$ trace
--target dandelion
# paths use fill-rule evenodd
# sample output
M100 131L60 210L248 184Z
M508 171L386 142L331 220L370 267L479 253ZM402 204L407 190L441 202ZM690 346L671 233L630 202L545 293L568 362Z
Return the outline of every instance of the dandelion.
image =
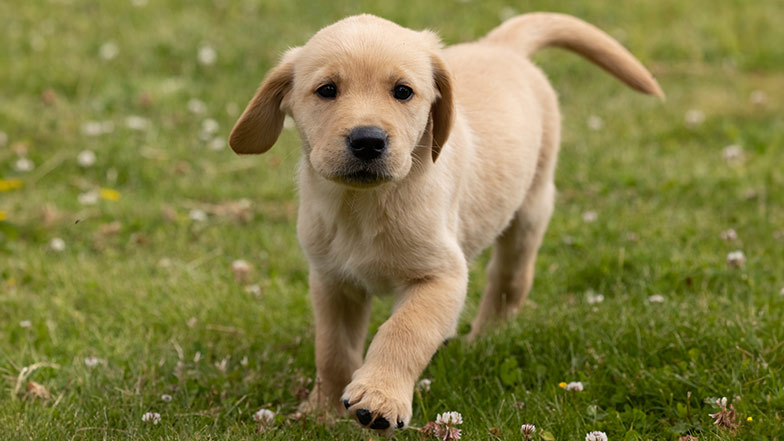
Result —
M205 66L211 65L215 63L217 59L217 53L214 48L208 45L203 45L199 48L197 56L199 63Z
M207 215L203 210L197 209L192 209L189 213L189 218L194 221L199 222L203 222L207 220Z
M426 378L421 380L416 384L416 389L422 392L429 392L432 382L432 380Z
M657 295L653 295L648 298L649 303L663 303L665 299L662 295L656 294Z
M585 441L608 441L608 439L606 433L598 431L594 431L587 434L586 433Z
M120 199L120 194L117 190L105 188L101 188L103 189L100 189L99 196L103 199L111 201L116 201Z
M33 170L35 166L34 161L24 157L17 160L14 165L15 170L21 172L28 172Z
M0 222L5 221L7 218L7 213L5 211L1 210L0 211Z
M250 276L252 269L250 264L244 260L239 259L232 262L231 269L234 275L235 279L238 283L246 283Z
M19 322L19 326L23 328L29 328L33 325L32 324L30 320L24 320Z
M148 129L150 122L148 119L141 116L135 115L129 115L125 120L126 126L130 129L139 131L143 131Z
M13 178L9 179L0 179L0 192L4 191L8 191L16 189L22 187L23 184L21 180L17 178Z
M190 112L194 114L203 114L206 110L206 106L204 102L195 98L191 98L187 103L187 107Z
M590 115L587 121L587 124L588 128L594 131L598 131L602 129L603 127L603 121L601 117L594 115Z
M119 49L116 43L110 41L105 43L100 46L99 51L99 55L102 60L108 61L114 59L119 53Z
M571 382L566 385L565 389L568 391L580 392L584 390L583 384L580 382Z
M740 249L732 252L728 253L727 258L727 264L731 267L736 268L740 268L745 266L746 260L744 253Z
M78 165L84 168L90 167L95 164L96 160L96 156L94 152L90 150L84 150L79 153L77 157L77 161Z
M142 417L142 421L146 423L152 423L150 424L156 425L160 422L161 418L160 414L156 412L146 412Z
M586 293L586 299L587 303L591 305L601 303L603 302L605 298L603 294L594 292L593 290L588 290Z
M520 430L524 438L524 441L528 441L534 438L533 437L533 436L536 432L536 428L534 425L530 424L523 424Z
M87 357L84 359L84 363L87 367L92 368L98 365L101 361L101 360L94 356L89 356L91 357Z
M730 403L728 406L728 401L726 397L722 397L721 399L716 399L716 405L718 408L718 412L708 415L715 419L714 424L723 427L733 430L737 427L735 408Z
M567 383L565 382L560 382L558 386L563 389L566 389L567 385Z
M253 414L253 420L259 423L264 424L268 424L272 422L276 416L275 412L265 408L259 410Z
M427 423L420 431L427 437L433 437L442 441L453 440L461 439L461 430L456 428L455 426L462 424L462 417L460 413L456 412L446 412L438 415L435 422L432 421Z
M694 128L700 125L704 122L705 118L705 114L701 110L695 109L691 109L686 112L684 119L686 124L690 128Z
M51 239L49 245L52 250L57 252L61 252L65 250L66 246L64 240L58 237L54 237L56 238Z
M90 191L79 194L77 197L77 200L80 204L85 205L95 205L98 201L99 196L98 192L94 191Z
M748 416L746 420L748 422L753 422L753 418L752 416Z
M160 398L161 398L162 401L167 402L167 403L172 401L172 396L168 394L162 394Z
M589 223L595 222L598 218L598 214L594 211L590 210L586 211L582 214L582 218L584 222Z
M729 241L734 241L738 239L737 233L734 229L730 228L720 233L720 237L722 240Z

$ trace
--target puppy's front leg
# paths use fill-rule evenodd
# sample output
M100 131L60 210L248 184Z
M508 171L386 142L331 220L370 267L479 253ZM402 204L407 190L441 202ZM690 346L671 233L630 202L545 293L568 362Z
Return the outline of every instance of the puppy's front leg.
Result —
M343 395L344 404L352 415L363 425L382 431L402 427L411 419L413 390L415 382L445 338L454 334L459 314L463 304L467 287L467 267L462 259L461 264L449 271L413 282L405 289L394 313L379 329L368 350L364 365L355 372Z
M308 412L318 409L337 410L342 411L343 407L340 400L344 388L350 382L352 373L362 365L362 353L367 332L371 301L364 291L350 284L324 277L312 268L309 279L311 299L314 311L316 336L315 344L317 375L316 383L307 401L300 406L300 411Z

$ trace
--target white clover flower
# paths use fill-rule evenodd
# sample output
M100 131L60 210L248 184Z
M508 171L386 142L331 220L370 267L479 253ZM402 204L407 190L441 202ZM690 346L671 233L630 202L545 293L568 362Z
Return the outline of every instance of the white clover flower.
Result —
M231 269L234 275L235 279L238 283L246 283L252 271L252 267L246 260L239 259L232 262Z
M737 232L733 229L731 228L721 232L720 235L721 239L725 240L726 241L732 241L737 240L738 236L737 237Z
M592 305L595 304L601 303L603 302L605 298L603 294L594 292L593 290L588 290L585 295L587 303Z
M187 107L190 112L194 114L200 114L205 113L206 109L206 104L200 100L195 98L191 98L187 103Z
M590 115L587 121L587 124L588 128L594 131L598 131L602 129L604 124L602 118L596 115Z
M460 413L454 411L450 412L445 412L437 416L436 423L439 424L451 426L458 425L462 424L462 417Z
M760 90L755 90L751 92L749 99L752 104L757 105L762 105L766 103L767 101L767 95L764 91Z
M148 1L149 0L131 0L131 4L135 7L142 7L147 5Z
M94 356L89 356L91 357L86 357L84 360L85 365L90 368L92 368L98 365L101 361L101 360Z
M248 365L248 358L247 356L243 356L243 357L240 361L240 365L244 367L247 367Z
M171 395L167 394L162 394L160 398L161 398L162 401L167 402L167 403L172 401L173 397Z
M65 250L66 246L64 240L58 237L54 237L56 238L51 239L49 245L52 250L57 252L61 252Z
M651 296L648 299L649 303L662 303L666 300L665 299L662 295L656 294Z
M211 150L216 151L224 149L226 144L224 139L220 137L215 137L209 142L208 147Z
M78 154L77 159L77 163L82 167L86 168L91 166L95 164L96 160L96 156L94 152L90 150L83 150Z
M725 161L729 163L735 163L740 162L744 159L745 155L743 150L740 146L736 145L730 145L725 147L722 151L722 156Z
M105 43L100 46L99 51L99 56L104 60L108 61L114 59L119 53L119 49L116 43L110 41Z
M598 218L598 214L596 212L592 210L587 210L589 211L585 211L582 215L582 218L584 222L589 223L595 222Z
M523 424L520 430L526 440L530 439L532 435L536 433L536 428L534 425L530 424Z
M161 418L160 414L156 412L146 412L142 417L142 421L146 423L152 423L150 424L156 425L160 422Z
M207 220L207 215L203 210L197 209L192 209L189 213L189 218L194 221L199 222L203 222Z
M201 130L203 134L212 135L216 133L219 129L219 125L217 121L211 118L207 118L202 122L201 126Z
M207 66L211 65L215 63L217 59L217 53L214 48L208 45L202 45L198 51L198 60L200 64Z
M139 131L143 131L149 129L150 122L147 118L137 115L129 115L125 120L126 126L130 129Z
M90 136L98 136L104 134L110 133L114 131L114 123L110 121L88 121L82 125L82 131L85 135Z
M579 382L570 382L567 384L565 390L570 391L580 392L584 390L584 388L582 383L578 381Z
M21 172L27 172L31 171L36 167L33 161L25 157L22 157L17 160L14 165L15 170Z
M94 205L98 202L99 196L99 192L91 190L80 194L77 197L78 202L83 205Z
M229 357L226 357L219 361L214 363L215 367L222 373L225 374L227 370L228 366Z
M33 325L32 324L30 320L24 320L19 322L19 326L23 328L29 328Z
M598 431L594 431L587 434L586 433L585 441L608 441L608 439L606 433Z
M728 253L727 258L727 263L730 267L739 268L745 266L746 260L744 253L740 249L732 252Z
M432 380L427 378L420 380L416 385L416 389L421 391L424 392L429 392L432 382Z
M198 322L198 320L194 317L190 317L186 323L186 325L190 328L191 328L195 327Z
M262 291L260 286L257 284L253 284L245 287L245 291L256 296L260 295Z
M691 128L697 127L703 123L705 119L705 114L701 110L695 109L691 109L686 112L684 119L687 126Z
M268 409L261 409L254 413L252 418L257 422L263 424L268 424L272 422L276 416L275 412Z
M782 287L779 293L780 296L784 296L784 287Z
M194 364L199 363L199 362L202 358L202 355L200 351L197 351L194 356L193 360Z

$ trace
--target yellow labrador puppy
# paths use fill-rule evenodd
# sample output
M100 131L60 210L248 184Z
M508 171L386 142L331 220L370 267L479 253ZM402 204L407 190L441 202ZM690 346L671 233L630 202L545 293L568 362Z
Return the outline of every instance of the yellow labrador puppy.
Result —
M286 114L292 115L302 139L303 153L299 169L300 200L297 233L310 265L310 293L315 314L317 383L303 410L345 407L362 425L385 432L409 423L415 382L441 343L454 334L467 289L468 263L494 241L495 245L487 273L488 283L469 339L482 332L490 323L514 316L532 285L535 258L554 206L554 172L559 144L560 118L556 95L542 72L527 59L540 48L556 45L579 53L640 92L662 96L662 91L647 70L622 46L598 28L570 16L550 13L533 13L512 18L476 42L443 48L434 32L414 31L369 14L346 18L317 32L304 46L290 49L264 80L230 134L231 149L240 154L263 154L277 141ZM372 294L393 293L397 301L391 317L380 327L362 360Z

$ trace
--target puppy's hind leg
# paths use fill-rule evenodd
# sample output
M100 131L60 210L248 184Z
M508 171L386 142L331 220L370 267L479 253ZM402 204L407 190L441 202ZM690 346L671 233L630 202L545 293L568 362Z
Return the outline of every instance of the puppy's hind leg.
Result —
M505 230L496 240L492 256L487 268L487 283L476 318L467 340L471 341L487 329L491 323L505 320L516 315L531 288L534 277L535 260L553 210L555 189L552 179L540 181L538 187L534 187Z

